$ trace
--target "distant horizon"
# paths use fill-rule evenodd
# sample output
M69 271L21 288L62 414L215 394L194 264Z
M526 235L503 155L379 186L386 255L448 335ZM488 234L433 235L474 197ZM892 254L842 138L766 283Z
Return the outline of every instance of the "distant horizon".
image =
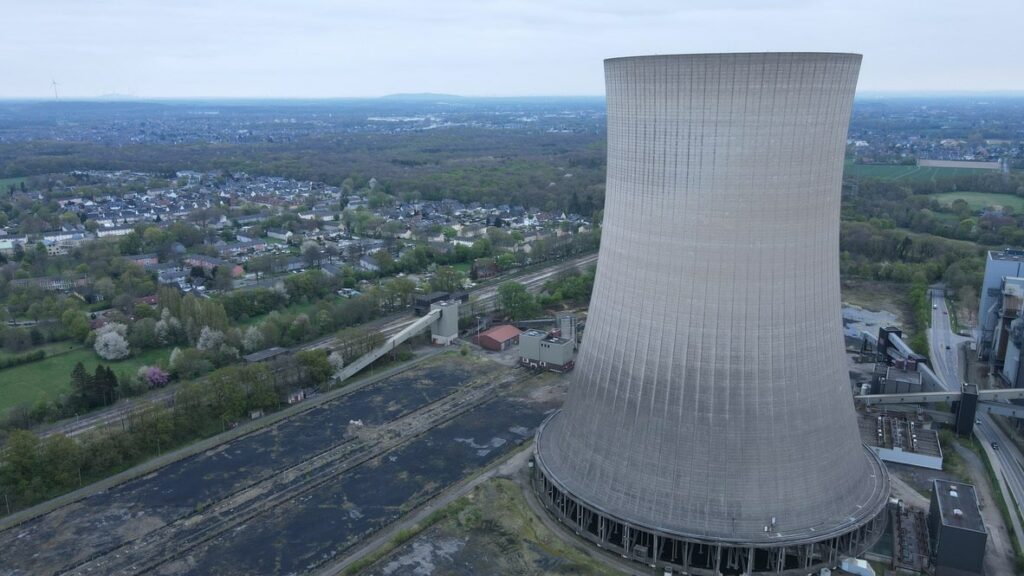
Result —
M556 100L561 99L604 100L605 94L581 94L487 95L423 92L403 92L378 95L356 96L164 96L142 97L125 94L108 94L93 96L74 96L54 98L36 97L0 97L0 102L61 103L86 103L99 102L114 103L223 102L310 102L400 100L428 102L446 98L473 100ZM981 97L1004 98L1024 98L1024 90L866 90L856 92L856 99L905 98L972 98Z

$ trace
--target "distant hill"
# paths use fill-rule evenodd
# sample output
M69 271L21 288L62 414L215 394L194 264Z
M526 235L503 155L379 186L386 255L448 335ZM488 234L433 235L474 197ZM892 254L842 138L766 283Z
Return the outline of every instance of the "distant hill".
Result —
M382 96L380 99L412 101L433 101L440 100L463 99L464 97L457 95L433 93L399 93Z
M98 96L94 98L95 100L108 101L116 101L135 100L140 99L136 96L128 94L114 93L107 93Z

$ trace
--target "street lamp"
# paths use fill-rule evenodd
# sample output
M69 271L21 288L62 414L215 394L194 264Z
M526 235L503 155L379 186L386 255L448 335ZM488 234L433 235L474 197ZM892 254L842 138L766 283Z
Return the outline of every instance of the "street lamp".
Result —
M477 325L476 344L479 345L479 338L481 330L481 316L476 314L475 318L477 321Z

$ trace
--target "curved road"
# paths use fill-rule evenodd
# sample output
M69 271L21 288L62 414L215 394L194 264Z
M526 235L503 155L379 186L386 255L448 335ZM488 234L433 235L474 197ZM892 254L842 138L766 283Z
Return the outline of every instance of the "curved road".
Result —
M996 474L1005 497L1011 494L1016 502L1018 511L1024 515L1024 468L1020 465L1024 459L1016 447L995 424L988 413L978 413L978 423L974 428L974 433L981 443ZM962 379L962 369L959 365L959 346L971 339L953 333L946 303L943 292L932 290L932 326L928 330L931 364L940 381L947 390L958 390ZM1024 536L1018 514L1010 514L1018 544L1024 549ZM1012 511L1014 507L1014 501L1007 500L1007 505ZM993 449L992 442L998 443L999 449Z

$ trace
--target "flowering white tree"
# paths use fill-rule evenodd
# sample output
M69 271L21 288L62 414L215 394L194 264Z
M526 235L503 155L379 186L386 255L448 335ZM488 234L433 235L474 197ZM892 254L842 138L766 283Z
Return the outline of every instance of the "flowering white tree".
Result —
M328 356L327 360L333 371L333 376L338 376L343 369L345 365L344 359L342 354L338 351L334 351Z
M243 337L242 342L244 349L249 352L253 352L262 349L264 342L264 338L260 329L256 326L250 326L246 331Z
M276 293L286 302L288 302L289 296L286 288L283 282L278 282L273 286L272 290Z
M204 326L201 330L199 338L196 344L196 349L203 351L215 350L221 347L225 342L225 336L223 332L213 329L208 326Z
M118 360L128 357L130 353L129 345L124 336L115 330L108 330L98 335L94 344L94 348L97 354L102 358L106 360Z
M181 331L181 323L177 318L171 315L169 309L163 308L161 312L161 316L160 320L156 322L154 329L158 340L163 344L168 344L174 342L180 337Z
M127 334L127 327L125 324L114 322L110 322L94 330L97 337L98 337L108 333L116 333L125 338Z

